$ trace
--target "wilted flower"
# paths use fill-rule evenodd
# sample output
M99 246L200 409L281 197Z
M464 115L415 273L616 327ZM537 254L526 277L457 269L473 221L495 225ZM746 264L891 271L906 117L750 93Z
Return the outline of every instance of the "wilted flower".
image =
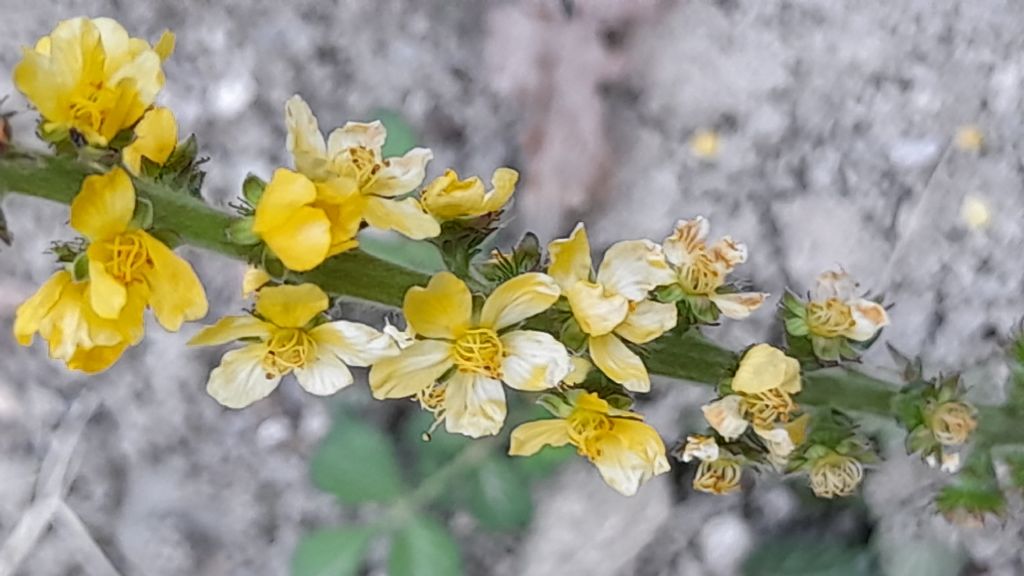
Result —
M725 455L713 460L702 460L695 474L692 485L694 489L703 492L719 495L731 493L739 488L742 477L742 466L739 460L729 455Z
M815 495L821 498L845 497L853 494L860 484L863 478L863 468L860 462L852 457L832 452L816 460L812 465L810 471L810 485Z
M889 320L885 309L877 303L854 295L857 285L847 273L840 271L830 271L819 276L817 286L812 293L812 299L807 305L806 321L809 332L814 335L826 338L844 337L856 341L866 341L875 336L880 329L888 324Z
M738 395L733 394L714 401L702 407L703 414L708 423L727 441L735 439L742 435L746 430L749 424L744 417L742 407L742 398Z
M492 190L486 191L483 182L477 177L460 180L457 173L450 169L427 185L421 193L422 204L431 215L442 221L477 217L500 210L512 196L518 177L518 172L509 168L499 168L494 173L491 179Z
M745 353L731 383L732 390L741 396L744 414L757 426L768 428L778 421L786 422L796 407L791 395L798 393L801 389L800 366L797 360L788 356L782 351L767 344L758 344Z
M955 401L941 403L932 411L930 419L930 426L935 439L945 446L956 446L964 444L977 426L977 422L974 416L974 410L964 403Z
M715 460L719 458L720 451L714 436L690 435L687 439L681 458L683 462L689 462L695 459L704 461L709 460Z

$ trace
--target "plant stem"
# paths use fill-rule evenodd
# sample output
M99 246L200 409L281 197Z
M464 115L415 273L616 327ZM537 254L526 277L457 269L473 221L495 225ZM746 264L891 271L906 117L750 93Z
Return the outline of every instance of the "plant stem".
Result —
M408 287L427 284L427 276L358 251L353 251L330 258L312 271L291 276L297 280L315 283L332 294L392 307L400 306ZM154 227L174 231L185 243L233 258L248 261L253 257L251 248L229 243L224 232L238 218L204 203L185 192L159 183L136 181L137 194L151 201L154 211ZM24 152L12 148L0 155L0 193L12 192L69 204L77 193L83 178L99 169L77 161L41 153ZM733 371L737 362L736 354L711 342L694 330L670 332L647 346L645 362L652 373L701 383L714 385ZM899 385L848 368L829 368L805 373L805 388L798 400L807 405L832 406L845 410L888 415ZM988 419L1012 439L1024 439L1024 427L1012 425L1018 416L1008 407L982 408L983 422Z

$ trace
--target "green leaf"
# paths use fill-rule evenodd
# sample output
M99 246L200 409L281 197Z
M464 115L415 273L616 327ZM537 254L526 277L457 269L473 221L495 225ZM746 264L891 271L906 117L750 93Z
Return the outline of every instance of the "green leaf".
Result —
M297 547L292 558L291 571L292 576L353 576L357 574L363 562L363 558L374 532L371 528L360 528L327 529L304 535Z
M437 273L446 269L444 262L436 246L428 242L412 240L398 234L389 234L367 233L363 232L359 237L360 248L367 254L399 265L409 269L429 274Z
M508 531L520 529L528 525L532 517L533 505L528 480L507 456L497 456L484 461L478 468L469 487L469 509L484 527L491 530Z
M575 449L570 446L557 447L547 446L532 456L526 457L520 457L515 460L521 470L532 480L538 480L550 476L564 463L572 458L576 453Z
M411 125L397 112L389 110L382 110L377 113L377 117L387 130L387 138L382 149L382 156L386 158L403 155L414 147L417 141L417 136Z
M788 334L799 337L807 335L809 331L805 319L798 317L790 317L785 320L785 327Z
M391 439L373 426L353 418L340 416L332 429L319 448L312 461L311 472L313 483L322 490L333 493L345 503L380 502L393 500L403 491L398 464Z
M873 555L869 549L862 547L854 547L841 542L809 538L787 536L766 541L747 558L742 571L745 576L870 576L878 573L874 565Z
M132 226L140 229L147 230L152 227L154 211L152 202L145 198L141 197L137 197L136 201L136 205L131 223Z
M433 519L425 516L418 516L411 519L404 527L394 534L389 555L388 572L389 576L458 576L463 574L458 546L446 528Z

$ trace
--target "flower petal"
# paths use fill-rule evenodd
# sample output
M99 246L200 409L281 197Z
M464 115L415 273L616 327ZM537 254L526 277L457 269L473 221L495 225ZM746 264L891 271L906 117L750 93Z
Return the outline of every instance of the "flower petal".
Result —
M411 397L434 383L453 365L451 358L451 343L435 340L420 340L403 350L397 356L381 359L372 366L369 375L369 386L375 399Z
M497 211L503 207L511 197L514 191L519 178L519 173L515 170L505 167L500 167L493 174L491 180L492 189L486 194L482 208L484 213Z
M794 375L799 383L799 361L787 355L782 351L768 344L758 344L747 351L742 358L734 376L731 386L734 391L745 394L757 394L786 385L791 386Z
M125 231L134 214L136 199L135 189L127 172L120 168L116 167L105 174L88 176L83 180L80 190L72 202L70 213L70 223L73 228L93 241L99 241Z
M601 454L593 461L605 482L611 487L622 494L628 496L634 495L642 484L655 475L666 472L669 468L662 441L650 427L642 422L627 420L616 420L617 434L609 435L601 445ZM660 445L660 453L656 446Z
M139 232L146 244L153 266L146 276L150 291L149 303L159 323L168 331L177 331L185 320L196 320L205 316L208 311L208 303L203 286L190 264L157 239L144 232Z
M722 314L730 319L739 320L747 318L751 313L763 304L769 294L756 292L740 293L714 294L709 295L709 299L714 303Z
M496 434L500 431L505 419L507 411L504 390L500 381L477 374L457 372L446 381L445 396L445 427L448 432L461 434L475 438Z
M676 326L678 313L675 303L661 303L648 300L644 300L636 304L620 325L614 329L616 334L635 344L644 344L659 337Z
M530 456L536 453L546 446L562 447L569 443L568 426L564 419L547 419L523 423L515 428L511 434L509 450L508 454L512 456Z
M30 345L33 339L34 333L38 331L42 320L47 315L57 302L66 286L72 282L72 275L67 270L60 270L52 275L37 291L17 308L13 329L15 337L19 344L26 346Z
M122 355L128 345L126 341L112 346L96 346L89 348L78 348L66 362L69 369L81 371L90 374L95 374L104 371L114 364Z
M253 338L268 339L272 331L273 326L253 316L226 316L218 320L215 324L204 327L187 342L189 346L212 346L247 338Z
M611 293L621 295L633 301L645 300L649 291L658 286L673 283L676 277L667 262L660 246L648 240L630 240L616 243L606 251L597 275L597 282L601 284Z
M594 364L606 375L614 381L624 386L627 390L644 393L650 391L650 381L648 373L641 359L627 347L613 333L604 336L590 337L589 342L589 351Z
M98 316L109 319L117 318L125 304L127 300L127 289L120 281L110 274L98 258L94 257L101 248L98 244L93 244L88 248L89 260L89 280L87 289L91 306Z
M742 398L738 395L732 394L712 402L702 407L702 411L707 422L727 441L734 440L744 433L748 426L748 422L743 418L741 408Z
M306 283L299 285L286 285L264 288L258 292L255 310L262 317L277 326L287 328L298 328L303 327L328 308L329 303L327 295L315 284Z
M348 367L339 357L328 351L319 352L316 359L302 368L295 368L294 373L299 385L309 393L320 396L328 396L352 384L354 379Z
M863 341L870 340L882 328L890 323L885 308L875 302L864 299L856 299L849 303L854 322L854 326L844 334L847 338L857 341Z
M690 220L679 220L676 224L673 234L664 240L663 249L667 260L674 266L680 266L690 263L694 253L700 249L709 232L709 222L702 215Z
M629 311L629 302L625 297L617 294L606 294L604 289L601 285L590 282L580 281L570 286L566 291L566 295L574 316L584 333L594 336L608 334L624 321Z
M708 252L712 259L722 267L724 271L729 272L733 270L736 266L747 261L748 251L746 245L742 243L734 241L730 236L724 236L708 248Z
M363 190L363 194L390 198L406 194L414 190L421 185L425 177L426 166L433 157L432 151L425 148L414 148L401 157L395 158L390 158L384 166L378 173L370 186Z
M472 177L465 180L460 180L455 170L447 169L443 175L436 178L427 185L420 195L423 206L435 217L440 220L449 220L477 216L484 213L483 207L485 200L485 188L481 180L477 177Z
M321 349L339 357L346 365L366 367L384 358L396 356L399 349L391 337L369 326L360 323L345 321L335 321L323 324L311 330L309 334Z
M368 197L366 202L363 216L368 224L373 227L386 230L394 230L412 239L418 240L435 237L440 234L440 226L433 216L427 213L418 200L414 198L392 199L377 197Z
M328 155L333 158L354 147L362 147L374 152L375 156L380 156L380 151L386 140L386 129L380 121L374 121L369 123L349 122L331 132L328 142Z
M550 262L548 272L562 288L566 292L579 281L588 282L592 271L592 264L590 252L590 247L584 224L582 222L577 224L569 238L556 240L549 244L548 249L550 256Z
M516 324L548 309L558 300L561 291L553 279L548 275L536 272L518 275L499 285L487 299L482 308L479 325L497 330Z
M450 272L442 272L433 276L426 287L412 287L405 294L403 310L409 325L416 334L429 338L439 338L454 339L468 329L472 314L472 296L464 282Z
M316 199L317 190L312 181L300 174L284 169L277 169L267 185L255 211L252 231L260 236L288 268L298 271L306 271L319 265L326 257L331 244L331 224L323 210L308 206Z
M285 112L287 131L287 138L286 145L288 152L292 154L297 171L309 177L318 179L326 174L328 162L326 145L317 120L307 103L298 95L293 95L286 103Z
M178 132L176 120L170 109L162 107L156 107L145 113L134 129L135 137L132 143L125 147L122 151L122 158L124 163L132 173L138 175L141 171L143 157L159 165L163 165L177 146Z
M223 357L220 365L211 372L207 385L207 391L214 399L225 407L238 409L243 408L269 395L277 386L280 381L280 376L268 377L261 364L265 349L263 345L253 344L226 353Z
M552 336L544 332L523 330L501 335L502 346L506 355L501 367L502 379L509 387L527 391L539 391L557 386L571 371L572 365L565 347Z

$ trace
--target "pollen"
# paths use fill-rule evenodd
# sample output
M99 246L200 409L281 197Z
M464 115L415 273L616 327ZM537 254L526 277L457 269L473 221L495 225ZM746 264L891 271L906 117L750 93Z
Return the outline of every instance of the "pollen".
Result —
M614 423L610 417L598 411L577 407L566 419L568 425L570 442L577 448L579 454L593 461L602 455L601 445L604 439L613 429Z
M373 151L365 147L357 146L348 149L349 157L352 165L355 169L358 183L360 188L365 188L371 185L376 179L377 175L386 163L382 164L377 154Z
M479 374L497 379L501 379L501 364L504 358L504 352L502 344L495 331L487 328L475 328L467 331L455 341L453 349L454 362L460 371Z
M302 329L288 328L284 329L278 329L266 343L266 349L262 361L262 366L268 378L281 376L295 369L303 368L315 359L317 350L316 342Z
M150 264L148 250L139 235L130 233L116 235L112 241L107 243L112 257L107 264L107 271L122 283L127 284L137 280L141 280L144 267Z
M797 407L789 393L779 388L773 388L760 393L743 395L742 406L744 411L756 426L765 427L772 427L775 422L786 422Z

